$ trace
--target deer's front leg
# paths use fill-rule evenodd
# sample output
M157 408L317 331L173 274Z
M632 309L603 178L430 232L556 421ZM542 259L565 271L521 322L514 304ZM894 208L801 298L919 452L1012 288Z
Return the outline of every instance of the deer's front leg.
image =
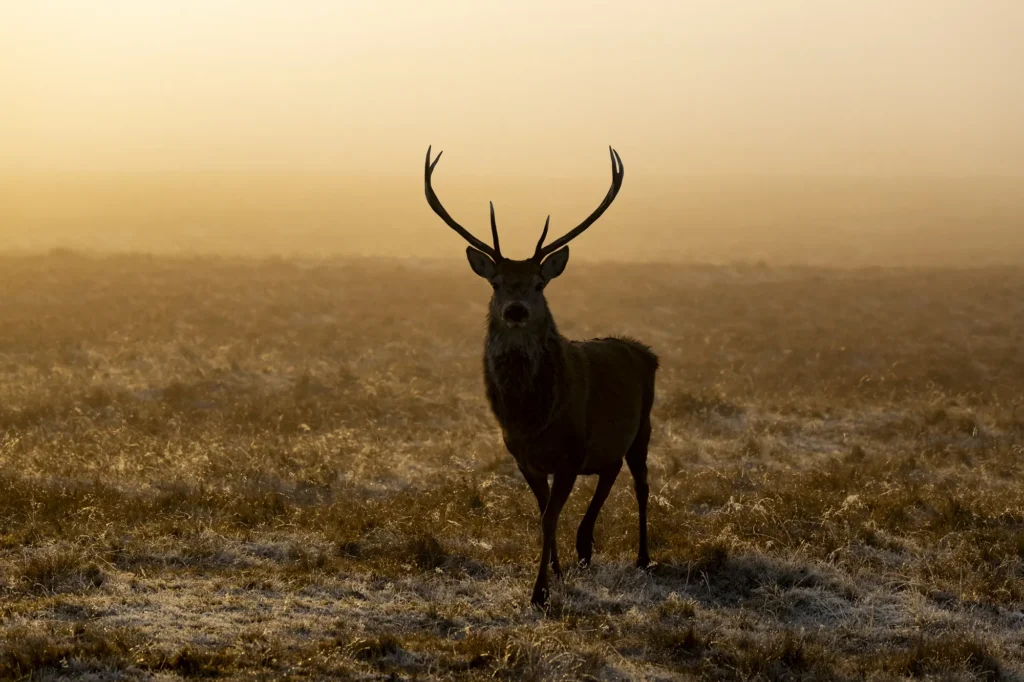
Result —
M532 605L541 606L547 603L549 592L547 570L548 564L556 554L557 528L560 513L575 483L576 474L561 472L554 475L550 498L542 516L542 531L543 535L542 552L539 571L531 599Z
M545 475L532 472L519 463L518 467L525 480L528 484L536 499L539 507L539 512L542 516L547 505L550 492L547 478Z
M544 511L547 506L550 493L550 489L547 476L541 473L532 472L521 465L519 465L520 470L535 496L539 506L539 512L542 520ZM556 544L553 550L551 561L552 570L557 577L561 577L561 572Z

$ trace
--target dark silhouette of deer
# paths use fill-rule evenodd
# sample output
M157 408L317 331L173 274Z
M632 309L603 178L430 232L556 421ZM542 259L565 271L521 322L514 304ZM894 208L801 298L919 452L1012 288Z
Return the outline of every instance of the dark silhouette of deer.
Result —
M548 598L548 563L556 576L561 576L556 538L560 513L579 475L599 475L596 491L576 534L578 562L585 567L592 559L594 523L625 461L633 477L639 512L639 548L636 566L646 568L650 562L647 541L647 459L658 357L645 345L632 339L610 337L585 341L570 341L559 333L544 296L545 287L565 270L570 252L566 244L593 224L615 199L623 180L623 163L611 147L612 186L598 208L585 220L558 240L544 246L550 220L549 215L533 256L526 260L510 260L501 255L492 202L490 209L493 249L457 224L441 204L430 182L441 153L432 161L429 147L425 165L425 194L432 209L470 244L466 252L473 272L489 281L493 289L488 316L483 366L487 398L502 431L504 442L537 499L541 514L543 538L541 562L531 600L534 605L544 605Z

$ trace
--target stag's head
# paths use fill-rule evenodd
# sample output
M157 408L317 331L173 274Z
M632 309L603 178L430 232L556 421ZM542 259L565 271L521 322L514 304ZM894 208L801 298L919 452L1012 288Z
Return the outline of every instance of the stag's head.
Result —
M612 182L609 191L597 209L580 224L558 239L545 246L551 216L546 221L533 256L525 260L511 260L501 255L493 203L489 206L493 247L478 239L454 220L442 205L431 185L431 177L443 151L431 162L431 151L428 146L425 167L425 191L427 200L433 210L456 232L470 244L466 251L469 262L474 272L489 282L493 289L490 316L510 328L527 330L544 323L548 315L544 291L548 283L564 272L569 256L568 243L595 222L612 203L622 184L623 168L621 160L614 149L609 148L612 168Z

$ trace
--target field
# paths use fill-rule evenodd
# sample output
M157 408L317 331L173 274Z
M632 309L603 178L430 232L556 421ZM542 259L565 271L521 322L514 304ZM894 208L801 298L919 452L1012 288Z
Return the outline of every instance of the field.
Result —
M460 261L242 259L55 253L0 257L0 678L108 680L192 677L324 679L1015 679L1024 666L1024 269L817 269L790 267L572 263L548 294L562 332L575 339L624 332L650 343L661 357L651 453L651 551L657 564L645 573L634 569L637 517L630 479L621 475L598 522L594 565L555 582L548 612L530 609L529 596L540 548L536 503L508 455L484 398L480 371L487 287ZM572 558L572 537L596 481L578 483L559 526L562 556Z

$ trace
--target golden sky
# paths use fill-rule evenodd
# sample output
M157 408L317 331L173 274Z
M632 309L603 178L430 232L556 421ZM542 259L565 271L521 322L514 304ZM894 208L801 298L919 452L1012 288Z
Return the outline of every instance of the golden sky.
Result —
M801 262L972 262L979 257L1023 258L1024 166L1024 1L1018 0L592 0L335 0L34 0L0 2L0 250L66 245L87 248L442 255L461 257L463 243L428 210L422 194L422 162L428 144L446 152L434 183L454 217L487 239L487 200L494 200L507 251L528 254L548 212L555 235L577 223L602 199L611 178L606 146L615 145L627 167L623 191L598 228L574 244L574 258L700 259L789 258Z
M417 166L428 143L447 150L448 173L582 175L604 174L606 145L615 144L630 170L641 175L816 173L969 175L1021 173L1024 146L1024 3L1017 0L773 0L586 2L581 0L500 2L484 0L34 0L0 5L0 88L4 100L0 170L21 170L310 168L391 174Z

